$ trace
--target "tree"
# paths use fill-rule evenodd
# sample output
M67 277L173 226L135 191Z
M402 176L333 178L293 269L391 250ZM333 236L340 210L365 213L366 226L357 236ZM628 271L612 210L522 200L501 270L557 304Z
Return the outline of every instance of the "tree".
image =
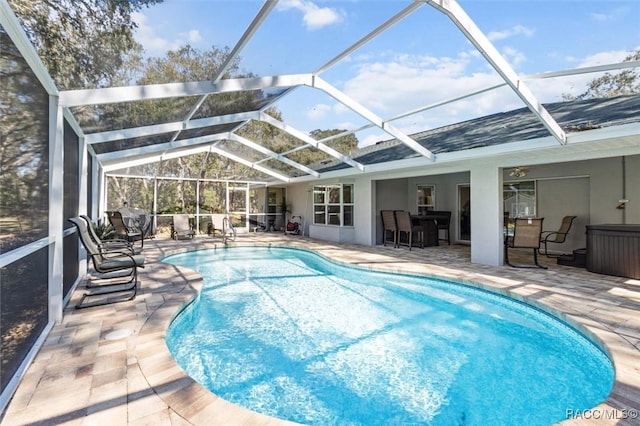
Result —
M575 97L568 94L563 94L563 99L567 100L612 97L616 96L640 93L640 74L636 71L632 69L626 69L616 74L606 73L600 77L594 79L589 83L588 88L585 92ZM640 60L640 48L627 56L623 62L636 61Z
M136 26L131 14L163 0L7 0L12 9L21 20L25 30L59 89L64 90L86 88L106 87L112 85L112 78L116 76L126 60L128 54L141 48L132 36Z

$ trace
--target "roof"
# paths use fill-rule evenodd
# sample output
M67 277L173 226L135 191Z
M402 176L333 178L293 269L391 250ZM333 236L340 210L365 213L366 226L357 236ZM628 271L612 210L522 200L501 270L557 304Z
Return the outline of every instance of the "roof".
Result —
M472 156L483 148L508 146L512 143L547 138L559 146L567 145L569 136L583 130L638 122L638 97L549 103L541 103L542 91L534 91L530 87L544 85L548 79L596 74L640 66L640 61L621 62L525 76L519 75L504 55L456 1L407 0L400 11L396 2L392 2L395 15L386 15L383 22L353 42L314 70L296 74L282 74L232 78L225 75L226 66L236 60L273 11L276 2L264 1L211 80L162 83L120 87L58 91L30 43L5 2L0 2L2 25L17 42L18 49L35 67L36 74L50 95L56 96L67 120L105 173L194 154L203 154L206 162L210 154L235 161L263 178L286 182L327 177L329 172L362 173L368 167L403 160L419 159L436 164L449 153L465 152ZM478 59L478 69L489 70L481 88L477 85L465 93L442 91L453 98L426 106L405 105L413 109L391 117L382 117L376 106L362 104L326 71L339 63L347 66L354 53L392 28L433 18L432 13L449 21L448 26L465 48L464 55ZM277 108L279 102L301 92L314 92L336 103L338 108L352 112L360 127L334 135L316 139L312 134L270 114L270 108ZM490 111L524 106L517 109L411 134L408 126L401 128L403 119L426 115L434 108L462 101L468 104L484 101L474 97L496 90L508 92L510 103L497 103ZM341 152L334 146L338 136L362 135L369 128L393 138L365 148ZM290 145L267 143L266 133ZM253 123L258 123L265 131L245 132ZM627 147L640 137L640 130L631 129L634 140L627 141ZM432 43L422 40L419 47L427 52ZM409 30L407 42L417 35ZM429 77L438 80L435 68ZM303 159L301 152L314 154ZM421 92L420 101L430 94ZM296 59L295 53L287 52L291 59ZM359 4L362 9L371 9L365 4Z
M530 140L551 136L549 132L531 112L527 107L490 115L409 135L434 154L468 150ZM569 133L640 122L640 95L629 95L609 98L578 100L547 104L543 105L564 130ZM396 139L392 139L352 152L352 158L365 165L420 157L417 153ZM344 169L348 167L337 160L318 165L317 170L321 172Z

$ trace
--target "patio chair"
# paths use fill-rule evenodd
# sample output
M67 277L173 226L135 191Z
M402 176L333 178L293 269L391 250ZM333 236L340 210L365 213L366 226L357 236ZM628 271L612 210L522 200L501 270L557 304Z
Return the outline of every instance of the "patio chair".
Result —
M94 243L89 234L89 226L85 219L76 217L67 219L75 225L80 240L92 262L94 269L99 275L95 280L89 280L85 286L90 290L83 294L76 307L78 309L135 299L138 283L137 276L137 268L144 268L145 258L142 254L133 254L128 250L109 250L100 247ZM87 299L96 296L106 296L93 301L86 302Z
M438 241L447 241L448 245L450 245L450 226L452 211L433 211L432 214L436 215L436 224L438 235ZM440 238L440 231L446 234L446 238Z
M557 231L542 231L541 236L541 242L544 246L544 251L539 250L540 253L543 254L549 258L558 258L561 254L555 255L549 254L548 249L548 243L563 244L566 240L567 235L571 227L573 222L577 216L565 216L562 220L560 227Z
M195 232L189 222L189 218L188 214L175 214L172 216L171 233L171 238L175 240L179 239L183 237L194 238Z
M504 252L505 263L511 267L528 268L539 268L546 269L548 268L538 263L537 253L540 246L540 238L542 231L543 218L516 218L515 221L512 236L508 235L505 237ZM533 249L534 265L511 264L509 260L509 248L524 249Z
M397 226L394 211L390 210L381 210L382 223L383 227L383 244L385 247L387 242L392 242L395 248L397 244ZM391 235L391 239L387 239L389 234Z
M87 215L80 215L79 217L84 220L87 224L89 235L93 242L102 250L125 250L129 251L133 254L139 254L143 251L141 247L134 247L133 243L125 239L118 238L103 240L97 234L92 221Z
M108 211L107 215L110 222L114 228L117 236L130 242L140 241L140 249L142 249L144 245L144 241L143 234L140 230L133 225L127 225L120 211Z
M211 214L211 223L208 229L208 234L212 236L220 236L225 244L229 241L227 240L235 241L236 236L237 232L230 219L228 214Z
M411 251L413 241L415 235L417 237L415 242L418 242L420 247L424 248L423 236L424 232L424 227L420 225L413 225L412 219L410 213L406 211L396 211L395 215L397 226L397 234L396 246L407 245ZM406 235L407 241L403 242L401 238L402 234Z
M303 217L299 215L293 215L287 223L285 227L285 235L301 235L303 228Z

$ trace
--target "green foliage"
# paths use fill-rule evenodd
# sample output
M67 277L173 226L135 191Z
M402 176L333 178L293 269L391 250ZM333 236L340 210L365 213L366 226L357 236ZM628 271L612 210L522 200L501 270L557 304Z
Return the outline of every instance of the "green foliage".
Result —
M640 93L640 74L633 69L626 69L615 74L612 74L608 72L601 76L592 80L589 84L587 90L583 93L575 97L568 94L563 94L563 99L568 100L579 99L602 98ZM640 60L640 48L627 56L623 62L636 61Z
M120 71L132 52L140 51L140 47L133 38L133 32L136 26L132 19L132 13L154 4L163 2L160 0L38 0L8 0L9 5L20 19L25 30L60 90L110 86L115 76L120 75Z
M103 241L115 238L116 234L115 228L109 223L102 221L97 223L92 223L93 228L97 235L99 239Z

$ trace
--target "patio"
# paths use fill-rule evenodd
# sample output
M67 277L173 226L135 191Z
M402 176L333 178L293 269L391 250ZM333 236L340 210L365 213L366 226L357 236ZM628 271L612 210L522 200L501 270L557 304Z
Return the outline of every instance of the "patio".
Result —
M256 414L232 405L203 389L184 374L171 357L164 342L167 326L181 307L196 294L201 284L199 274L159 262L166 255L188 250L221 247L219 240L204 237L191 240L156 239L145 242L146 267L140 272L141 290L134 301L81 310L73 309L83 289L77 289L65 311L62 322L55 326L18 388L2 419L2 425L94 424L163 425L198 424L282 424L286 422ZM640 281L591 273L583 269L557 265L542 256L550 270L514 269L506 266L494 267L470 263L469 247L458 245L409 250L390 247L336 244L274 233L240 235L232 245L283 245L306 248L341 262L399 272L437 275L492 289L541 307L582 328L593 338L604 343L615 365L616 382L608 400L580 419L567 420L565 424L593 424L593 419L601 417L598 424L634 425L640 408L640 321L637 314L640 304Z

